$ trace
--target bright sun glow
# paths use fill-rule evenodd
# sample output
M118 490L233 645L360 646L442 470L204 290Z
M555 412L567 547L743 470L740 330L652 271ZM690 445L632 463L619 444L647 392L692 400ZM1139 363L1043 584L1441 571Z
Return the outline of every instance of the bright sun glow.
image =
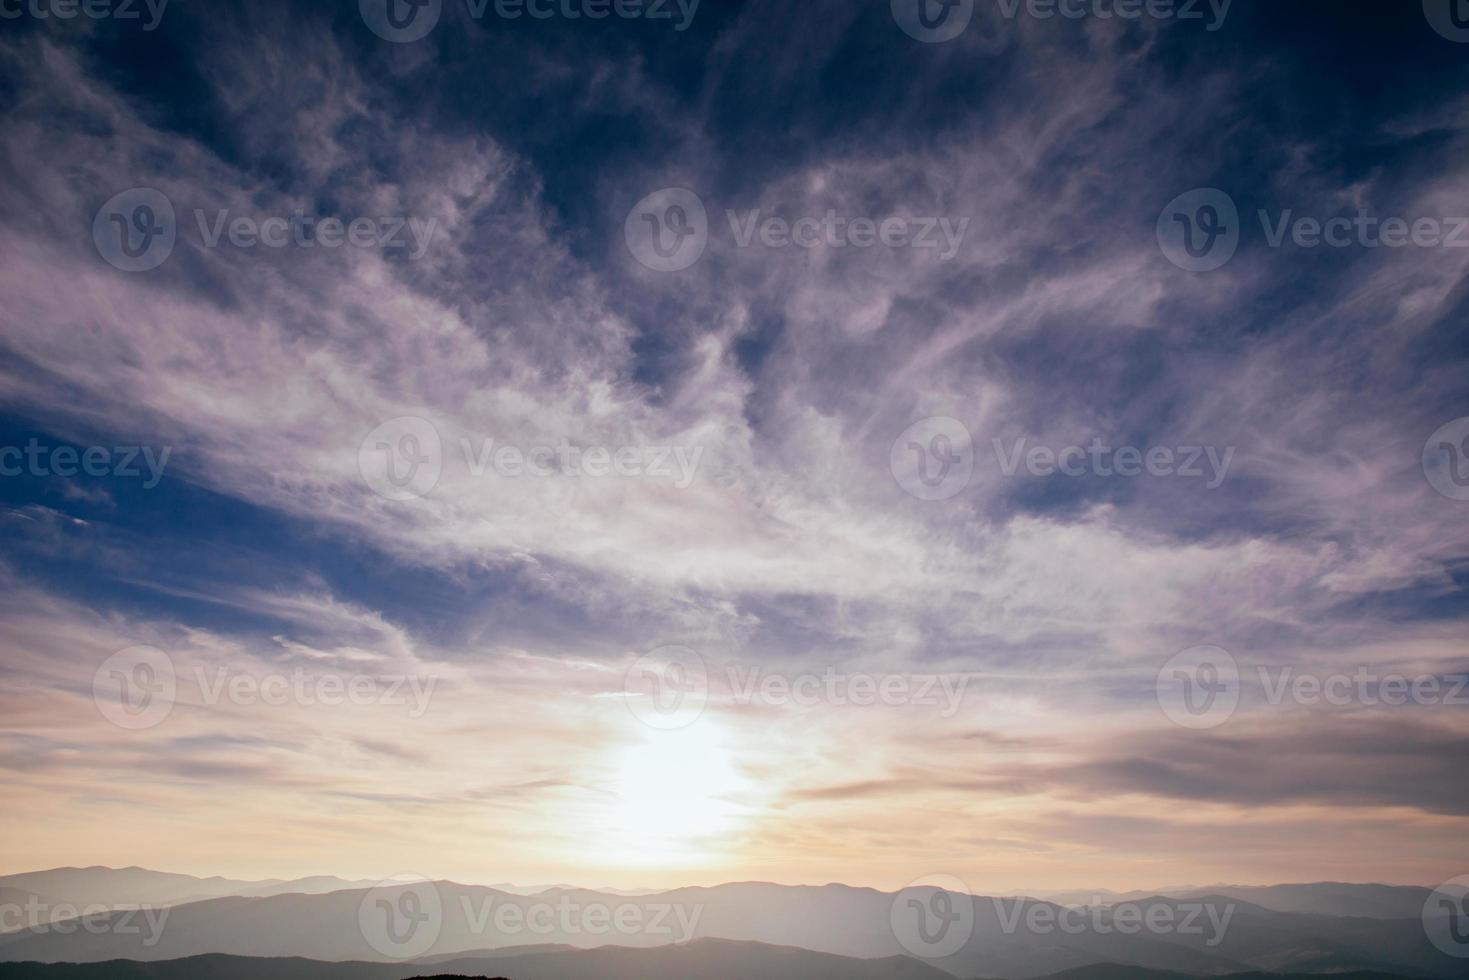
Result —
M641 742L623 751L616 761L613 788L617 795L609 828L619 842L616 852L621 859L639 864L710 863L739 823L747 781L736 771L720 727L705 720L684 730L649 732Z

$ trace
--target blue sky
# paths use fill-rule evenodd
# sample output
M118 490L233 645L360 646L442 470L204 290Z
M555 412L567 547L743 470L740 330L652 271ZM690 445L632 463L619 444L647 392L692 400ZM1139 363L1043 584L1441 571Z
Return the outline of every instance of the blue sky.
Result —
M931 44L902 30L904 2L700 3L689 18L508 19L447 0L427 37L398 44L369 29L368 4L171 4L157 22L7 16L2 33L0 446L168 448L160 477L23 470L1 476L0 766L25 805L0 870L93 862L229 874L428 874L640 885L755 877L895 886L940 870L995 889L1317 879L1437 881L1452 875L1469 802L1458 784L1467 730L1460 704L1268 704L1258 671L1461 676L1469 505L1425 476L1437 431L1466 415L1466 235L1453 244L1465 207L1466 47L1415 3L1233 3L1222 18L1106 17L1108 2L1052 19L973 0L963 33ZM437 679L428 712L218 702L196 685L197 669L259 675L295 670ZM731 672L968 678L963 709L742 702ZM173 712L147 730L121 731L96 710L92 679L111 654L141 644L164 651L181 679ZM1237 714L1201 732L1169 722L1155 685L1170 657L1203 643L1228 651L1243 677ZM627 711L639 658L671 645L695 651L711 680L702 717L671 734ZM137 187L168 202L176 241L157 267L129 272L93 233L139 216ZM1201 218L1202 188L1230 202L1236 251L1216 269L1191 272L1158 230ZM626 452L628 474L475 472L505 448ZM665 272L636 239L650 213L671 233L670 188L703 209L696 259ZM1432 245L1314 244L1297 223L1364 216L1439 235ZM210 234L300 216L365 219L366 245ZM438 479L401 500L374 465L432 441ZM911 442L929 465L956 446L968 476L933 500L905 463ZM1161 451L1159 472L1117 475L1117 448ZM847 229L788 245L767 218L828 234L828 215ZM853 239L891 219L905 243ZM691 779L689 744L718 776ZM99 817L120 828L109 840L83 832Z

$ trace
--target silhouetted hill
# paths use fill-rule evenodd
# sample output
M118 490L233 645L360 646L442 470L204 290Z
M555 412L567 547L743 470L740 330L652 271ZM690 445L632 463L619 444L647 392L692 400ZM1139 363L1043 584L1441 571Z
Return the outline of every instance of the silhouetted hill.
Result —
M1101 964L1062 972L1039 980L1203 980L1195 976L1164 971L1157 971L1113 964ZM1296 973L1289 974L1250 972L1214 977L1209 980L1321 980L1321 975L1313 973L1304 974ZM1398 974L1356 971L1330 974L1330 980L1411 980Z
M60 868L0 876L0 895L6 896L6 901L24 905L27 897L34 896L52 907L66 903L81 908L96 905L141 905L168 906L228 896L262 897L284 894L319 894L343 889L369 887L373 882L351 881L330 876L315 876L297 879L236 880L217 876L205 878L132 867L117 869L99 866Z
M0 964L0 980L289 980L506 980L626 980L850 980L948 980L949 975L918 962L902 958L862 961L758 944L705 941L686 946L651 949L608 947L591 950L561 950L465 962L437 968L472 972L440 972L414 964L342 963L215 956L151 963L117 961L93 964ZM1247 973L1211 977L1103 963L1065 971L1040 980L1320 980L1320 975ZM1332 980L1411 980L1399 974L1352 972L1332 975Z
M495 955L428 965L354 962L333 963L299 959L268 959L216 955L150 963L115 961L91 964L0 963L0 980L262 980L401 980L405 978L488 977L510 976L514 980L748 980L754 976L766 980L952 980L949 974L904 956L864 960L754 943L704 940L685 945L643 949L611 946L585 950L564 950L518 954L511 949Z
M482 970L484 960L519 955L514 980L564 980L559 974L538 972L547 958L596 948L604 970L621 968L616 948L676 950L682 940L722 940L798 949L870 963L888 958L961 977L996 977L1030 980L1070 969L1112 963L1188 976L1215 976L1256 970L1318 974L1374 971L1448 980L1464 977L1464 964L1433 949L1418 918L1382 919L1284 913L1219 894L1188 901L1154 896L1137 903L1147 913L1163 913L1171 928L1143 928L1139 910L1085 910L1085 915L1040 901L949 895L947 901L973 915L963 946L942 960L910 961L894 930L895 900L918 906L940 897L932 892L901 896L848 886L792 887L754 882L681 889L632 898L582 890L552 890L529 896L439 881L432 896L442 910L429 946L414 963L445 969ZM176 905L155 935L135 917L128 928L47 929L0 935L0 960L44 963L177 960L219 953L247 957L369 963L386 958L366 938L359 917L365 903L389 907L406 898L407 884L378 890L348 889L318 895L290 894L259 898L231 897ZM622 932L608 927L610 909L631 913L648 927ZM602 909L601 927L560 918L561 909ZM501 927L506 911L519 927Z
M1430 889L1416 886L1323 882L1262 886L1221 885L1204 888L1168 888L1149 891L1115 892L1103 889L1042 893L1034 898L1069 906L1092 905L1113 905L1125 902L1137 902L1160 894L1173 899L1195 900L1205 895L1221 895L1277 912L1379 918L1412 918L1418 915L1431 894Z

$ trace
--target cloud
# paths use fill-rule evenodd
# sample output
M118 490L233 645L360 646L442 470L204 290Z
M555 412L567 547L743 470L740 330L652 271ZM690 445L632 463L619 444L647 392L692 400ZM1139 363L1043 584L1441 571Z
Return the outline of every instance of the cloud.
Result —
M694 646L714 670L944 672L973 679L959 717L733 704L716 682L706 715L740 747L728 767L763 779L740 828L712 851L777 866L822 836L837 856L878 839L894 873L960 837L1067 858L1106 835L1060 816L1044 842L1019 825L1086 800L1106 809L1136 796L1231 810L1338 806L1341 827L1391 808L1422 819L1463 817L1463 799L1443 778L1460 736L1439 722L1276 712L1253 734L1179 739L1155 710L1154 673L1176 651L1203 641L1227 646L1243 665L1404 664L1435 671L1460 662L1463 516L1422 479L1422 440L1461 409L1464 252L1268 248L1256 212L1451 214L1465 187L1463 114L1426 95L1335 111L1261 111L1290 94L1311 52L1250 53L1222 33L1196 45L1169 25L980 20L952 46L912 43L877 8L754 3L705 17L673 47L566 31L535 44L458 23L419 46L372 44L356 22L293 9L171 17L176 92L95 38L38 29L0 44L9 108L0 157L0 400L19 425L59 441L118 440L173 448L158 491L64 482L7 498L6 708L36 822L113 766L109 799L207 824L209 783L259 786L251 817L299 806L365 855L378 835L420 858L402 807L435 811L418 839L525 835L528 819L562 842L616 798L618 756L642 735L623 702L622 672L639 653L668 642ZM424 716L206 702L192 672L431 675L441 681ZM1033 445L1202 446L1233 453L1228 478L1212 491L1186 478L1005 475L993 445L1023 438ZM142 641L171 651L190 680L169 727L121 753L90 701L91 672L111 652ZM760 215L967 220L952 257L890 248L740 246L728 220ZM1216 274L1185 274L1159 252L1153 228L1166 201L1191 188L1227 184L1246 226L1240 254ZM301 215L417 220L425 249L208 246L211 226ZM660 185L699 193L711 219L706 254L682 274L651 273L622 244L627 209ZM133 185L157 188L178 212L178 244L157 270L126 274L101 260L88 231L102 202ZM895 438L924 416L958 418L973 436L975 472L961 495L934 503L906 494L889 467ZM362 475L360 447L381 424L406 415L429 420L442 443L444 471L422 500L384 500ZM505 447L668 449L690 479L475 474ZM916 798L956 808L916 842L898 810ZM1137 826L1113 822L1117 841L1134 845Z

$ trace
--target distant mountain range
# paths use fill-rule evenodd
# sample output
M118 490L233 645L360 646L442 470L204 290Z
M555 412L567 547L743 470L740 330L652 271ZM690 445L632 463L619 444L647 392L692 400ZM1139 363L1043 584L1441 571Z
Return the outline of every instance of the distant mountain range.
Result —
M1316 883L1263 886L1212 886L1208 888L1183 888L1123 893L1079 890L1060 892L1044 892L1031 897L1067 906L1110 905L1144 899L1160 894L1179 899L1193 899L1206 895L1220 895L1244 901L1273 911L1340 916L1357 916L1381 918L1410 918L1418 916L1431 893L1430 888L1370 884Z
M644 949L609 947L589 950L547 949L519 954L509 951L428 965L351 962L331 963L299 959L267 959L214 955L155 963L113 962L93 964L0 964L0 980L310 980L552 980L782 980L950 980L950 975L907 957L861 960L768 945L717 940L700 940L686 945ZM1043 980L1201 980L1201 976L1109 964L1100 964L1066 971ZM1318 975L1247 973L1209 980L1319 980ZM1333 975L1333 980L1411 980L1398 974L1354 972Z
M80 908L89 905L174 905L220 897L265 897L282 894L318 894L352 888L367 888L377 883L372 881L353 881L328 876L250 881L213 877L206 878L154 871L136 867L117 869L96 866L85 868L61 868L0 877L0 901L24 901L26 896L35 896L50 906L73 905Z
M1121 964L1130 980L1158 970L1163 978L1267 972L1341 976L1356 971L1442 980L1469 977L1469 960L1450 958L1429 943L1419 916L1429 891L1395 886L1322 884L1226 889L1166 896L1089 895L1084 902L1049 901L923 893L965 919L964 936L939 958L916 959L911 935L906 948L894 921L908 912L894 895L864 888L743 883L633 895L557 887L527 895L496 888L436 881L432 897L442 911L425 946L396 964L362 927L363 908L416 900L415 885L370 889L364 883L327 878L250 883L128 869L66 869L0 878L0 903L38 895L77 906L153 905L160 908L148 928L135 912L102 913L80 929L41 924L0 935L0 962L105 964L106 976L171 978L179 964L211 956L209 977L229 977L234 959L270 960L269 977L392 980L415 975L404 963L475 977L502 971L516 980L633 977L726 975L781 977L800 966L795 975L944 980L950 977L1026 980L1060 974L1071 980L1104 980L1107 974L1064 973ZM95 977L103 974L29 965L0 967L0 976ZM626 912L635 929L615 928L609 916ZM240 894L190 898L232 888ZM599 920L582 914L602 908Z

